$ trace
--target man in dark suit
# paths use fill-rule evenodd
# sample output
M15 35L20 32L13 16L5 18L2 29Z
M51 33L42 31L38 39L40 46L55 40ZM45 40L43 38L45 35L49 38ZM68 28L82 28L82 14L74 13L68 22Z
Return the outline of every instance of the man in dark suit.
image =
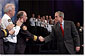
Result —
M68 21L64 20L64 13L60 11L59 11L55 13L55 18L57 22L57 24L56 24L52 27L52 31L50 35L46 37L45 36L45 40L42 36L40 39L42 39L39 41L44 42L42 41L48 42L52 40L56 40L56 47L58 51L57 53L60 54L75 54L76 50L78 52L80 49L80 45L79 36L75 26L73 22L72 21Z
M30 39L34 41L38 40L38 37L32 34L27 30L27 25L26 27L23 23L22 25L20 31L17 37L18 37L17 40L17 44L15 53L18 54L24 54L26 46L26 39L29 39L30 41ZM24 23L25 21L26 23L27 17L27 13L24 11L19 11L17 15L18 20L19 19Z

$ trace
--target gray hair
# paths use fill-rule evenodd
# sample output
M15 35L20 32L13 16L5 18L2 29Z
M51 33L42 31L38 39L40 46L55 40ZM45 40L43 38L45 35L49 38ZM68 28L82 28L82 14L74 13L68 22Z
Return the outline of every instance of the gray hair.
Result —
M5 13L13 9L14 7L15 9L15 5L11 3L7 4L6 4L4 8L4 11Z
M64 20L64 13L60 11L55 12L58 13L60 17L62 16Z

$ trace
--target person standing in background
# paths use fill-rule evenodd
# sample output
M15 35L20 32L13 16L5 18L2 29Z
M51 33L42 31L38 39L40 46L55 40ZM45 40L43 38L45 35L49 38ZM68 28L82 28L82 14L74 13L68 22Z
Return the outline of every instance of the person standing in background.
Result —
M83 32L83 28L80 24L80 22L77 22L76 24L76 28L77 28L80 39L80 51L76 53L80 54L83 54L84 50L84 43Z

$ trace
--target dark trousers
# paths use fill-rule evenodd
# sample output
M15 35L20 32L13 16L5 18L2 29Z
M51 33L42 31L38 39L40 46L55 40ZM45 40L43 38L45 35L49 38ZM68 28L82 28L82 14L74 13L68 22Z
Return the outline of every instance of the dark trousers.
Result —
M15 43L8 42L4 42L4 53L7 54L14 54L15 53L15 49L16 45Z
M66 48L67 47L63 46L64 47L59 50L59 54L70 54Z
M60 54L70 54L65 45L64 41L62 39L62 42L58 44L58 47L57 48L59 52L57 53Z

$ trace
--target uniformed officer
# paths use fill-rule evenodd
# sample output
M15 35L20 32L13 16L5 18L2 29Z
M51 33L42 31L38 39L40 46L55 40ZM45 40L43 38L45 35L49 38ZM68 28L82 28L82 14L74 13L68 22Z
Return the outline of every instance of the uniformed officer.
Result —
M35 14L32 14L32 17L30 19L30 24L31 26L35 26L36 18L35 19Z
M0 54L4 54L4 50L3 46L4 48L3 43L3 37L7 37L9 34L10 33L11 35L11 32L8 31L11 30L14 26L15 25L11 24L7 26L6 29L1 29L1 26L0 29Z
M39 14L37 20L36 18L37 23L36 21L36 26L39 26L40 27L41 20L40 19L40 15Z
M32 16L29 20L31 28L30 29L34 31L29 31L33 34L36 34L37 33L36 22L35 14L32 14Z
M30 41L30 39L34 41L37 41L38 39L38 37L37 36L32 34L27 30L27 26L25 26L24 23L21 27L20 31L18 35L18 40L15 53L19 54L23 54L25 52L26 44L26 39L29 39ZM17 15L17 18L21 18L20 19L23 23L26 22L27 18L27 13L24 11L19 11Z
M46 27L49 32L52 32L53 21L51 19L48 24L47 22L47 26Z
M41 17L41 27L45 27L44 28L46 27L46 23L45 16Z
M9 31L12 31L12 34L9 34L8 37L4 38L4 52L7 54L13 54L15 52L15 48L17 41L17 34L19 33L20 27L22 24L23 23L19 20L18 20L15 27L14 26L12 30ZM9 24L13 24L12 20L10 19L14 16L15 12L15 5L13 4L6 4L4 8L4 13L5 13L2 18L1 25L2 28L5 29L6 29L6 28Z

